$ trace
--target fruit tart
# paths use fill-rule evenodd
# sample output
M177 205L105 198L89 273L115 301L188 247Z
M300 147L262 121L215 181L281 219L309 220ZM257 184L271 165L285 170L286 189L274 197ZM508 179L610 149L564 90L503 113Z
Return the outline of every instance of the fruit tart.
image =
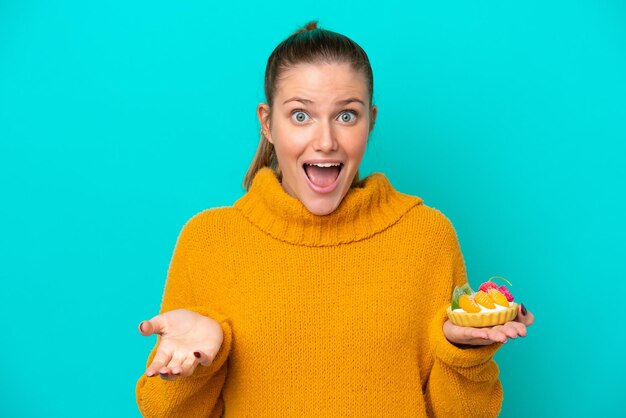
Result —
M517 303L513 302L514 298L510 291L503 285L499 286L491 280L498 278L512 284L505 279L499 276L495 276L480 285L478 292L474 292L467 282L464 286L456 286L453 292L451 305L447 310L448 317L452 323L459 326L478 327L489 327L502 324L512 320L517 316L518 308Z

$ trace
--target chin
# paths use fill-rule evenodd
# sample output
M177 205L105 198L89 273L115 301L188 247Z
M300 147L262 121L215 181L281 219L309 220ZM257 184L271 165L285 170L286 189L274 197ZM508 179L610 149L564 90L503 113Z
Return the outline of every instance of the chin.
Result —
M333 212L340 205L332 203L326 204L304 204L308 211L315 215L322 216L327 215Z
M338 202L335 197L332 199L317 199L311 202L303 202L308 211L315 215L322 216L330 214L335 211L341 202L341 198Z

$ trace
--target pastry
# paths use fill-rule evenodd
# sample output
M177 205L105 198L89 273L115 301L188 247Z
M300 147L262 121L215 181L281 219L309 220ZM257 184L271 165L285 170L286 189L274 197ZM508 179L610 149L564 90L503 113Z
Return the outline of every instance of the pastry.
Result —
M505 280L503 277L495 276L480 285L479 292L474 292L467 282L464 286L456 286L452 295L452 302L450 306L447 310L448 317L453 324L461 326L476 327L489 327L502 324L512 320L517 316L518 308L517 303L513 302L514 298L510 291L503 285L499 286L491 280L497 278Z

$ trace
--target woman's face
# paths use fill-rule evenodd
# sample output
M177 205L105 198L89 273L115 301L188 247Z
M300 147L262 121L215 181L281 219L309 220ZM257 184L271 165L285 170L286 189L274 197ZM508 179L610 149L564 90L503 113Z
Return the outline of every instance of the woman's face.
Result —
M369 105L370 99L365 77L361 72L354 71L348 63L321 64L300 64L282 72L278 81L272 110L265 104L260 104L257 113L266 137L275 147L279 167L282 173L282 185L285 191L302 202L311 213L323 216L334 211L347 193L358 169L367 145L368 137L376 116L377 108Z

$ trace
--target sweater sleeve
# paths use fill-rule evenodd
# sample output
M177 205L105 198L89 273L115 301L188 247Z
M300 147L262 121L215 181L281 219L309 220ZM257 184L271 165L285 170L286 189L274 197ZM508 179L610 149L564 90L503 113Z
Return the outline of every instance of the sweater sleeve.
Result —
M443 332L443 324L448 319L446 313L447 303L436 314L430 323L428 333L431 353L434 359L425 390L425 395L429 416L442 417L497 417L501 408L503 396L502 387L498 377L499 369L493 358L497 349L503 344L497 343L488 346L461 348L449 342ZM451 247L454 263L453 268L452 287L467 282L466 270L456 234L452 229ZM452 293L451 287L448 294Z
M450 343L445 337L442 330L443 324L447 318L446 309L442 308L430 324L429 333L434 359L434 363L426 386L426 400L429 411L428 415L438 417L497 417L501 408L502 400L502 389L498 376L499 371L493 356L501 344L497 343L489 346L473 348L460 348Z
M228 357L232 342L231 324L229 318L211 307L197 304L190 279L187 260L189 253L198 243L194 237L199 224L192 219L184 227L178 239L170 265L160 311L162 313L181 308L187 309L212 318L221 325L223 333L223 342L213 362L208 366L198 365L191 376L178 378L174 381L167 381L157 376L149 378L144 374L139 378L136 387L136 398L139 409L144 417L219 417L223 409L223 402L220 395L226 378ZM148 358L146 367L151 363L156 353L161 338L157 336L157 341Z

